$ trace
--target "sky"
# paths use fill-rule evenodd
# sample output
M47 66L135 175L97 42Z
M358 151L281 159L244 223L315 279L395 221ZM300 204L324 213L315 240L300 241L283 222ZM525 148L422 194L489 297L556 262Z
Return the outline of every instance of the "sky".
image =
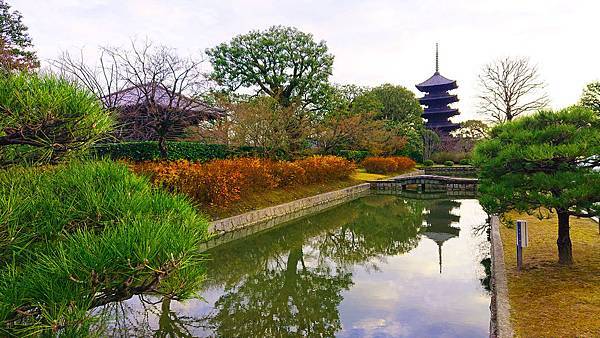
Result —
M91 58L99 45L124 46L133 38L149 39L156 43L176 48L182 54L201 54L205 49L230 40L233 36L275 25L293 26L313 34L316 40L325 40L335 58L332 82L370 86L388 83L402 85L420 95L414 86L434 73L434 51L436 42L440 43L440 74L458 81L459 88L455 92L461 99L456 105L462 113L455 121L484 117L477 113L477 77L484 65L499 58L510 56L527 57L537 66L551 100L551 106L556 109L576 103L586 83L600 79L600 45L597 32L600 0L451 0L371 0L367 1L299 0L294 1L274 0L212 0L7 0L11 6L22 13L40 58L44 60L55 58L63 51L78 53L82 51Z

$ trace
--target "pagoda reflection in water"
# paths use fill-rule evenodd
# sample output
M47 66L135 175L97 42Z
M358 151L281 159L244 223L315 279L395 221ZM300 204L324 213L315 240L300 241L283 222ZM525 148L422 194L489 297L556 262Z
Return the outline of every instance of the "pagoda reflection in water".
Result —
M451 225L459 222L460 217L451 213L451 210L460 206L460 202L451 200L438 200L430 205L428 212L424 218L424 225L421 229L423 235L434 241L438 246L439 267L440 275L442 272L442 247L445 242L455 237L459 237L460 228L454 227Z

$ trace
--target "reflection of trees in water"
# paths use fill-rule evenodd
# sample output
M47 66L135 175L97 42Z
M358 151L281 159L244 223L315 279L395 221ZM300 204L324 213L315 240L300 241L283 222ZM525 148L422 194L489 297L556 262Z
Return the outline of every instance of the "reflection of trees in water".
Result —
M491 218L487 216L486 220L479 225L475 226L473 229L474 236L486 236L486 241L479 244L479 257L483 257L482 258L479 263L482 265L485 275L479 280L486 291L486 292L491 293L491 228Z
M287 263L285 269L269 269L249 274L233 285L226 288L224 294L217 300L212 314L206 317L207 326L218 336L228 337L251 336L261 337L268 336L311 336L316 335L331 336L342 327L337 308L342 299L341 290L347 290L352 283L351 274L340 269L325 265L308 268L303 262L303 252L301 246L289 250Z
M203 328L204 324L202 320L194 317L181 315L171 310L171 303L172 299L168 297L152 297L138 296L139 304L134 305L127 302L112 303L100 309L97 315L100 321L97 325L97 330L102 332L102 336L119 337L129 336L140 337L196 337L193 333L194 329Z
M208 266L209 280L217 284L225 283L225 291L216 303L214 310L205 320L217 336L305 336L316 335L331 336L341 329L338 307L342 300L341 292L352 285L350 265L364 263L376 257L392 255L409 251L418 244L418 234L422 219L422 207L414 201L407 202L394 196L369 196L340 206L334 209L297 221L282 228L214 249L209 253L216 258ZM310 262L305 262L306 257L310 258Z
M130 333L146 327L141 335L151 335L159 337L190 336L194 330L209 329L215 336L331 336L341 329L338 307L343 298L341 293L352 285L351 267L356 264L376 267L374 262L389 256L407 252L416 247L419 241L420 228L423 221L423 205L420 201L406 200L393 196L367 196L313 216L296 221L285 226L216 247L209 252L211 259L207 263L207 280L203 288L223 288L223 293L216 302L212 312L196 318L181 316L170 310L170 301L138 307L143 313L114 313L118 316L137 318L139 323L123 322L123 326L128 326ZM158 329L150 333L147 328L158 319Z

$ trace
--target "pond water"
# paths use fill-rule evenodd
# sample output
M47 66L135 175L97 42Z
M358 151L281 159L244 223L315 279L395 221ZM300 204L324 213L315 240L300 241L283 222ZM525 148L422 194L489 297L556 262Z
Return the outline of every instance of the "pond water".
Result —
M308 217L210 249L207 282L196 298L182 303L153 297L135 298L113 308L115 317L110 330L117 336L127 335L249 337L324 336L355 337L488 337L490 296L487 287L489 268L489 245L485 231L487 218L476 199L456 199L418 200L392 195L369 195Z

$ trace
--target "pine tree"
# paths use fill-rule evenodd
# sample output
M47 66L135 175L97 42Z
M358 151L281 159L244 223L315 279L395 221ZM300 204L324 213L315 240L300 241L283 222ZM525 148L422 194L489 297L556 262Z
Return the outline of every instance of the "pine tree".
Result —
M32 50L33 46L32 40L27 31L28 27L23 24L21 12L16 11L12 11L10 6L5 0L0 0L0 68L5 71L16 70L26 70L39 67L39 61L34 51Z

